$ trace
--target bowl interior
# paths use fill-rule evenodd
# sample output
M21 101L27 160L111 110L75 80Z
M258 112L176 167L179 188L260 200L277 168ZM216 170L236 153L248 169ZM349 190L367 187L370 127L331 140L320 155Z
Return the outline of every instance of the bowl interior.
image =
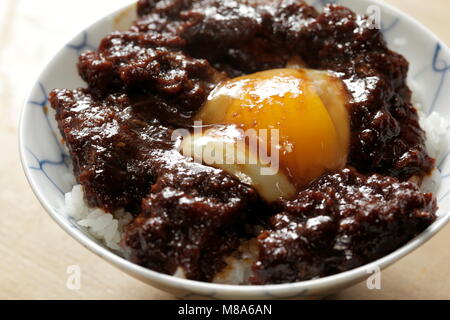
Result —
M143 278L152 278L152 281L171 282L170 286L177 286L199 295L205 295L212 290L218 298L225 294L234 294L249 298L255 296L257 288L251 287L237 289L232 286L204 284L186 280L175 279L134 265L122 259L111 252L68 217L61 213L59 209L64 203L64 194L72 189L75 182L70 166L70 159L61 141L54 118L54 113L48 104L47 95L53 88L67 88L72 89L86 85L79 77L75 66L79 55L84 50L96 48L102 38L113 30L126 30L135 16L135 6L131 5L100 20L80 33L58 52L39 77L31 91L23 111L20 132L20 141L22 160L25 172L38 198L54 219L68 232L87 247L116 265ZM412 19L392 8L376 1L360 0L321 1L314 0L309 2L320 8L327 2L338 3L349 7L359 13L376 10L380 10L381 26L390 48L406 56L410 63L409 81L415 82L416 94L426 114L436 111L450 122L450 109L446 106L450 98L450 79L446 76L450 69L450 53L447 47L426 29ZM450 165L449 150L445 150L446 156L439 166L442 182L436 194L439 205L439 219L423 234L402 248L378 262L382 266L388 265L426 241L449 221L448 209L450 205ZM355 281L357 275L365 274L365 270L359 268L337 276L296 284L273 286L266 286L264 293L268 297L277 294L288 296L293 294L304 295L306 290L314 292L313 287L318 293L332 283Z

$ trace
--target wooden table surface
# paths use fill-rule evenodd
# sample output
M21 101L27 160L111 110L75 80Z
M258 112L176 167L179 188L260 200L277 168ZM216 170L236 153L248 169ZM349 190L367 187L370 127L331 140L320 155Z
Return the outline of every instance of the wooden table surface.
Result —
M17 123L23 100L34 79L55 51L82 28L130 0L93 1L89 0L67 0L63 1L49 0L1 0L0 5L0 97L2 114L0 118L0 143L3 147L0 153L0 299L172 299L172 296L142 283L116 269L84 248L70 237L51 220L32 193L22 172L18 153L17 138ZM365 283L357 285L330 298L337 299L450 299L450 225L421 248L383 272L381 290L367 290ZM450 0L385 0L417 18L441 37L446 43L450 44L449 22ZM80 265L82 273L81 290L70 290L66 288L67 267L71 265Z

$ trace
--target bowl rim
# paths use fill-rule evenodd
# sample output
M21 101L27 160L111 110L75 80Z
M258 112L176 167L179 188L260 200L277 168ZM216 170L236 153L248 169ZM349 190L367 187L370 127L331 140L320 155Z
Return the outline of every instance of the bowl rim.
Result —
M58 49L47 62L32 85L21 111L20 116L18 133L19 151L22 167L26 177L36 197L50 216L63 230L87 249L123 271L128 271L135 275L161 283L197 293L214 291L226 294L234 294L239 291L239 296L255 294L260 294L262 290L269 292L276 298L277 293L281 294L294 291L301 292L307 288L309 292L322 287L334 286L369 277L375 268L384 269L423 245L445 227L450 220L450 213L447 213L436 221L420 234L404 245L393 252L377 260L353 269L322 278L297 282L281 284L253 285L244 285L222 284L185 279L151 270L127 260L97 243L79 230L72 227L47 201L42 190L32 176L26 162L26 149L24 143L26 117L28 108L27 103L37 83L64 48L64 46ZM380 0L363 0L376 4L403 19L407 20L421 30L428 37L441 44L443 52L450 56L450 49L440 38L416 19L390 4L384 2ZM135 0L98 19L81 31L87 30L104 20L113 17L131 6L137 5ZM73 41L78 34L65 44Z

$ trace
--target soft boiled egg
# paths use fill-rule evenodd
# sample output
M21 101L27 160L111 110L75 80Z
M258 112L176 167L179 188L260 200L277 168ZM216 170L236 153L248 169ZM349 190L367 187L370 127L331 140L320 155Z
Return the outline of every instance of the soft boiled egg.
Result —
M281 197L292 198L300 189L305 187L325 173L341 169L346 165L350 138L350 124L347 108L348 94L340 80L328 72L297 68L284 68L265 71L228 80L221 83L213 90L197 116L201 128L182 140L181 147L182 153L214 167L220 168L234 175L243 182L253 186L266 201L271 202Z

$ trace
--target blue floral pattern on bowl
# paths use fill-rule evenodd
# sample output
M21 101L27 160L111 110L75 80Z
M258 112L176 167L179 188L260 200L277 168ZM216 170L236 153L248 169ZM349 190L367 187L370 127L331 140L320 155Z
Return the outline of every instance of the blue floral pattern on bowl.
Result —
M85 85L78 76L75 67L78 56L82 51L95 49L102 37L116 29L115 18L125 11L132 12L129 7L105 17L79 34L58 53L40 76L30 94L22 115L20 136L21 152L23 166L32 187L42 204L61 227L89 249L131 275L183 298L253 298L266 299L289 298L311 298L323 296L340 290L366 277L366 270L376 265L386 267L424 243L442 228L449 220L448 209L450 202L450 149L439 167L443 181L437 193L440 208L438 221L421 235L402 248L372 264L337 275L321 279L292 284L257 287L218 285L180 279L158 273L133 264L116 255L92 238L69 217L63 215L58 209L64 202L64 194L72 189L74 182L69 156L60 138L54 119L54 112L48 106L48 92L54 88L77 88ZM391 48L405 55L411 63L410 78L419 84L426 94L421 101L428 113L436 111L450 121L450 109L446 106L450 98L450 80L448 76L450 69L450 51L440 40L414 20L395 9L377 1L365 0L313 0L308 1L320 9L327 3L341 4L347 6L360 13L365 13L369 5L378 5L381 9L381 28Z

